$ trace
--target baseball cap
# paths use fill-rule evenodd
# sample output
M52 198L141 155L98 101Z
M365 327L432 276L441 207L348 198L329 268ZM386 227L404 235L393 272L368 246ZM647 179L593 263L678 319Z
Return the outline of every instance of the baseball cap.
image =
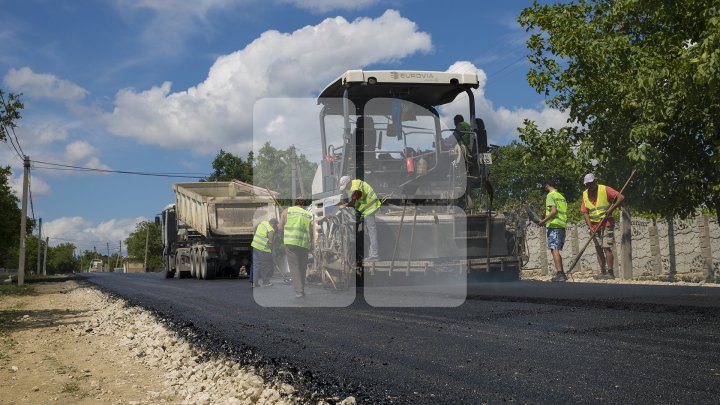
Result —
M584 181L583 179L584 184L586 184L591 183L595 181L595 178L593 174L591 173L589 173L584 176Z

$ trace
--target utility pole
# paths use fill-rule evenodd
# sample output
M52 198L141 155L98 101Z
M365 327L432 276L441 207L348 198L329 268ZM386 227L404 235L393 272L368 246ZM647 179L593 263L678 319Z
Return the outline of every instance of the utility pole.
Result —
M116 264L115 268L118 268L119 266L119 262L121 254L122 248L122 239L119 244L119 250L118 255L116 260Z
M24 156L24 161L23 165L24 169L23 180L23 187L21 209L21 226L20 233L19 256L18 272L17 285L24 285L26 244L27 210L27 204L29 189L29 180L30 160L28 156Z
M149 232L150 225L148 224L146 232L146 239L145 250L144 265L144 269L146 273L148 270L147 264L148 252Z
M303 198L307 198L307 195L305 193L303 177L301 166L294 147L293 148L293 155L296 168L296 170L298 182L300 186L300 194Z
M42 236L42 218L39 218L38 223L39 224L37 240L37 267L36 274L40 274L41 266L41 259L40 261L41 256Z
M44 249L44 256L42 269L42 273L44 276L47 275L46 270L47 257L47 253L49 241L49 237L46 237L46 241Z
M295 162L295 149L294 145L290 147L290 155L291 177L291 195L294 201L297 197L296 188L297 172L297 168Z
M110 272L113 271L109 268L110 266L110 255L109 242L106 242L107 256L108 260L107 264L108 268L108 271Z

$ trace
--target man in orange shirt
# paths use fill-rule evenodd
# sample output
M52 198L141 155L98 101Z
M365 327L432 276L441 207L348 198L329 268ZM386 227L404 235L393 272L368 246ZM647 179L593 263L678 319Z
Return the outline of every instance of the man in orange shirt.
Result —
M584 182L586 189L583 193L581 208L587 225L591 232L598 230L593 239L596 249L597 256L601 271L601 274L595 278L602 279L615 279L613 267L614 259L612 248L615 244L614 233L614 228L615 224L611 213L624 201L624 196L609 186L598 184L593 174L589 173L584 178Z

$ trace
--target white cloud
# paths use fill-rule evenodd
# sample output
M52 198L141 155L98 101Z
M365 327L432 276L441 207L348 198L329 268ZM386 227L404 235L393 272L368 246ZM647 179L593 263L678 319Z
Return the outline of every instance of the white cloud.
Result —
M24 67L18 70L12 68L5 76L3 82L10 90L20 92L29 98L48 99L71 101L83 99L89 92L78 85L66 80L62 80L51 74L45 74L35 73L28 67Z
M95 224L89 220L79 216L72 217L63 217L43 223L43 233L50 238L50 245L55 245L68 242L75 244L81 250L92 250L92 246L95 244L100 252L105 252L107 242L111 244L111 251L116 249L119 243L122 239L124 245L124 240L135 230L136 224L147 219L142 217L113 219Z
M33 199L43 196L47 196L51 194L51 186L41 178L31 173L30 182L30 188ZM14 170L10 185L16 196L21 200L23 188L23 172L21 168L20 170ZM30 207L28 204L28 212L30 212Z
M476 106L476 116L482 118L485 123L490 143L502 145L506 144L518 137L517 128L522 126L524 119L534 120L541 129L551 128L559 128L567 125L569 115L565 112L542 105L538 109L524 108L512 108L502 107L494 108L492 101L485 97L485 86L488 80L485 72L470 62L460 60L449 67L447 72L477 72L480 84L478 89L473 90ZM466 96L461 94L454 102L443 107L441 111L445 117L451 117L457 114L461 114L468 120ZM446 118L445 122L452 125L452 118Z
M299 8L321 13L339 9L350 10L356 10L371 6L379 2L379 0L278 0L279 3L291 4Z
M97 152L96 148L84 141L74 141L66 146L64 156L65 161L74 163L82 160L92 156Z
M418 31L417 25L392 9L377 18L360 18L350 22L341 17L329 18L314 26L307 26L290 33L267 31L243 49L218 58L211 68L205 81L189 89L172 93L170 82L139 92L128 88L117 93L113 112L105 117L110 132L148 143L174 148L190 148L207 153L222 147L226 150L241 149L251 144L251 134L253 105L258 98L283 96L298 97L309 96L346 70L377 63L391 63L418 52L429 52L432 46L429 34ZM392 38L395 40L378 42L383 38Z
M66 140L68 136L68 131L63 128L57 128L47 126L49 127L40 128L38 134L38 144L46 144L51 143L55 141L59 141Z

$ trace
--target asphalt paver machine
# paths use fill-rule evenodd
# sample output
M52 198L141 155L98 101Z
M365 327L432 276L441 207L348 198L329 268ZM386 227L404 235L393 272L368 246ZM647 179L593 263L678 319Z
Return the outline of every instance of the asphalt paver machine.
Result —
M492 189L487 179L491 162L484 122L476 116L473 90L479 87L478 74L423 71L373 71L349 70L329 84L318 97L322 159L313 183L312 210L316 218L316 242L313 248L313 272L329 285L344 289L353 284L356 276L381 282L442 275L467 276L469 280L518 280L524 253L523 227L517 220L492 210ZM359 217L352 208L341 208L344 197L338 188L338 181L344 175L367 182L384 204L376 214L379 244L379 258L371 261L363 260L369 244ZM461 114L472 130L444 126L441 112L451 115Z

